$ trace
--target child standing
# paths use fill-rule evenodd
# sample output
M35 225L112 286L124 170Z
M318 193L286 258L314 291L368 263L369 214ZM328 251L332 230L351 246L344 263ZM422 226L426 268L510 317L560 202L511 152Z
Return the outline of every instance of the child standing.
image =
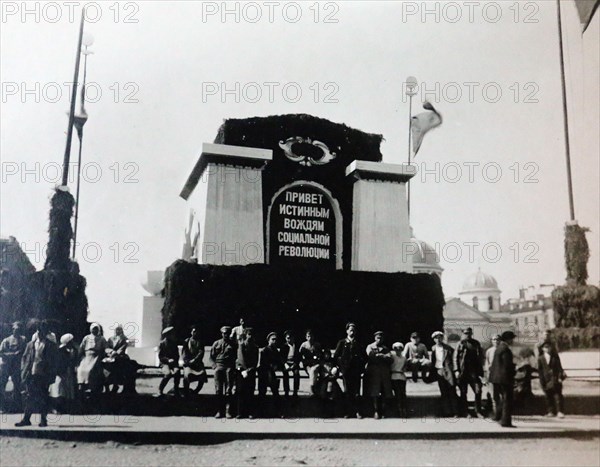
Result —
M408 418L408 411L406 391L406 378L405 371L407 359L403 354L403 344L399 342L395 342L392 346L391 376L392 388L397 404L400 417L404 418Z

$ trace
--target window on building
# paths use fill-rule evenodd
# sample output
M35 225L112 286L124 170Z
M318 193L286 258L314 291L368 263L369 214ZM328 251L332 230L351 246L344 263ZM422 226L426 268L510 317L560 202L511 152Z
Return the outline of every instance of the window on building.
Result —
M494 309L493 298L494 297L490 296L488 298L488 304L489 310L493 310Z
M473 297L473 307L478 310L478 297Z

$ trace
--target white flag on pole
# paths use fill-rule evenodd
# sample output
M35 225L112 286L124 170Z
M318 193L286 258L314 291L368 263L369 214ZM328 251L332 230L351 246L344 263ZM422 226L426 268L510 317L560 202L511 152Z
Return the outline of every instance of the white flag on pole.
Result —
M442 115L434 108L432 104L427 101L423 105L422 107L428 111L416 115L411 118L411 131L414 157L416 155L422 143L422 141L426 133L442 124Z

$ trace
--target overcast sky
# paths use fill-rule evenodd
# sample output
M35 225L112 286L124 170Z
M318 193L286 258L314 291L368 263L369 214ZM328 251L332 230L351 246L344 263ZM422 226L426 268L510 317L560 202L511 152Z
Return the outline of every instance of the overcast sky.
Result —
M564 282L563 227L569 216L566 179L555 2L487 3L387 2L269 3L229 4L230 13L222 17L222 2L162 2L94 3L85 29L95 37L88 63L89 120L85 128L78 258L87 281L91 318L108 324L138 320L144 292L139 285L148 269L163 269L181 255L187 205L178 195L205 142L212 142L223 119L305 112L383 136L384 163L406 162L408 106L401 84L411 74L423 83L412 110L419 112L424 93L443 115L444 125L427 135L416 161L421 172L412 182L412 222L416 236L441 249L445 295L456 296L466 276L480 268L496 277L504 300L517 296L520 285ZM15 235L38 269L43 266L42 249L47 241L49 198L58 179L64 151L69 93L81 5L31 3L25 15L22 2L3 2L1 32L2 87L1 136L2 175L0 228L2 236ZM576 215L581 225L591 227L590 282L598 284L598 34L598 14L583 38L572 2L565 2L563 9L567 47ZM75 139L71 156L76 160L78 146Z

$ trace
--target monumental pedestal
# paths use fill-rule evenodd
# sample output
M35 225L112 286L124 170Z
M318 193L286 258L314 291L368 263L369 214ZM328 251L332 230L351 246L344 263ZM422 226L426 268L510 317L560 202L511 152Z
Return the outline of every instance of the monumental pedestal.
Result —
M256 328L259 338L274 330L291 329L300 336L306 327L312 327L324 342L332 343L342 334L347 320L356 321L366 333L379 329L388 329L393 339L406 339L413 330L427 335L442 327L443 294L439 277L427 274L412 274L412 257L404 247L411 244L405 184L416 174L413 166L382 163L381 135L367 133L311 116L300 114L224 121L213 144L206 144L181 193L193 217L190 224L196 232L188 232L185 251L188 261L178 261L166 270L163 326L174 325L182 338L187 335L192 324L199 322L208 342L215 337L222 324L236 325L241 316Z

